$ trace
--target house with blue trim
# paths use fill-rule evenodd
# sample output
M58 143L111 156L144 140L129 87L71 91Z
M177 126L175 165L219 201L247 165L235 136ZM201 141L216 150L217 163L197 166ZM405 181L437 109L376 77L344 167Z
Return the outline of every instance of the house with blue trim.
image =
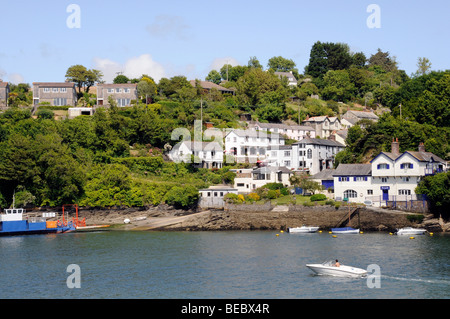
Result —
M386 205L387 202L418 200L414 190L423 177L433 175L447 170L447 166L446 161L434 154L426 151L423 143L419 144L418 151L406 151L400 154L398 139L394 139L391 145L391 152L381 152L368 164L340 164L333 174L334 179L335 197L336 200L347 198L351 202L370 202L376 206Z

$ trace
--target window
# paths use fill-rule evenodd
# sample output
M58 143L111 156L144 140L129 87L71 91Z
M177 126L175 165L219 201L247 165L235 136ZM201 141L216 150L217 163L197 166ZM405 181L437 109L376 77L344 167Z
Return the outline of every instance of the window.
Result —
M367 189L367 195L373 195L373 190L369 189L368 191Z
M67 88L60 88L60 92L62 93L66 93L67 92Z
M405 182L409 182L410 181L410 177L402 177L402 181Z
M377 167L377 169L389 169L389 164L383 163L382 164L378 164Z
M67 105L67 98L55 98L53 101L53 105L56 106L62 106Z
M367 176L355 176L354 179L354 181L367 181Z
M411 169L413 168L413 164L411 163L402 163L400 166L401 169Z
M121 107L125 106L130 105L131 101L130 99L117 99L116 101L118 106Z
M284 157L290 157L290 151L284 151Z
M351 179L347 176L341 176L343 177L339 177L339 181L346 182L347 182Z
M121 93L122 91L122 89L120 88L116 88L115 91L117 93Z
M128 88L124 88L124 93L130 93L130 89Z
M344 193L344 198L356 198L357 196L357 192L353 190L346 190Z
M44 88L43 91L45 93L49 93L50 92L50 88Z
M312 159L312 150L310 149L308 149L307 153L307 157L308 159Z
M291 161L287 160L289 161L284 161L284 165L287 167L290 167L291 165Z
M243 183L237 183L237 187L243 187L246 185Z
M388 182L388 178L386 177L382 177L381 180L382 183L387 183Z
M52 92L55 93L59 92L58 91L58 88L52 88Z
M107 91L109 93L114 93L114 89L112 88L108 88Z
M411 195L411 190L405 189L402 189L398 190L398 195Z

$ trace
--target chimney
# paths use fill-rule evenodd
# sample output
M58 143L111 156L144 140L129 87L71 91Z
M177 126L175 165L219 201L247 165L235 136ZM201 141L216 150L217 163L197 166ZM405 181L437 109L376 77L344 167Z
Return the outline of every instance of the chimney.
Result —
M421 152L425 152L425 147L423 142L421 142L418 147L418 151Z
M399 155L399 145L398 138L394 139L394 137L391 145L391 153L393 153L395 155Z

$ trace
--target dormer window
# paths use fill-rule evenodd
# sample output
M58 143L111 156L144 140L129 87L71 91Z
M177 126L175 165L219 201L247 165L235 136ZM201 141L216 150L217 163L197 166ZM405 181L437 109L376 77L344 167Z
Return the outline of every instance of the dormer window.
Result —
M389 169L389 164L385 163L381 163L383 164L378 164L377 167L377 169Z
M400 166L401 169L411 169L413 168L413 164L411 163L402 163Z

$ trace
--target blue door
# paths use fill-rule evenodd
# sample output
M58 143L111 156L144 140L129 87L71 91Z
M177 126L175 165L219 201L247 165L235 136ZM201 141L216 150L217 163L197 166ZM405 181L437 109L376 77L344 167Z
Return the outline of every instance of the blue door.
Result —
M389 193L387 189L383 189L382 192L383 190L383 201L388 201L389 199Z

